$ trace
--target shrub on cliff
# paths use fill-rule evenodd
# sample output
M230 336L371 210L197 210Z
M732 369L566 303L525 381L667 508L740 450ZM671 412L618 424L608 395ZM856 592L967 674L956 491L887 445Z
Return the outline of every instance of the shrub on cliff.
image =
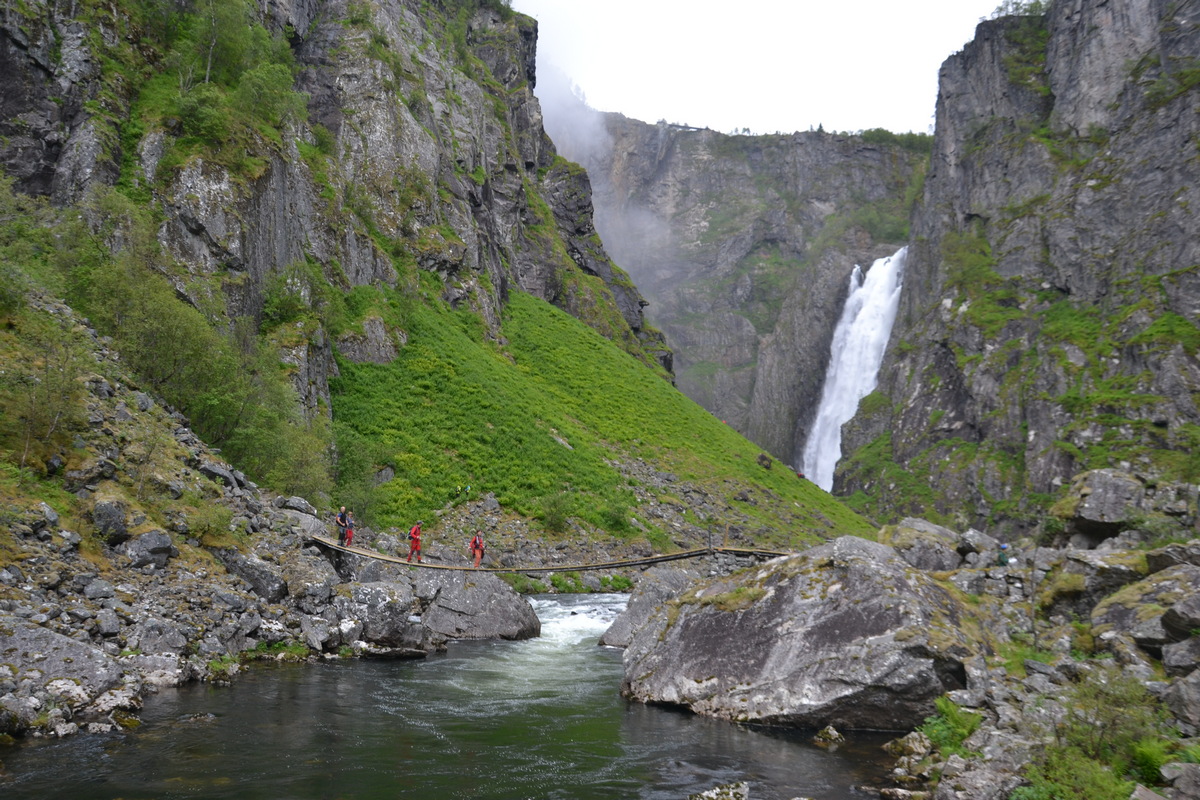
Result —
M1126 779L1127 774L1153 784L1161 779L1158 770L1175 744L1166 738L1165 712L1141 681L1124 674L1116 667L1096 667L1087 677L1072 686L1065 697L1066 717L1056 732L1056 741L1047 747L1041 759L1032 764L1027 775L1031 785L1019 789L1013 795L1014 800L1051 800L1062 797L1085 797L1091 800L1126 800L1134 788L1134 781Z

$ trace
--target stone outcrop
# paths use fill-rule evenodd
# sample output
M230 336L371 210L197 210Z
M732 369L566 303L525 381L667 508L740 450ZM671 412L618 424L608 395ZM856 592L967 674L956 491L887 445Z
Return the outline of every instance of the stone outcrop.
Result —
M454 639L500 639L518 640L536 637L540 633L541 625L529 602L515 593L508 585L492 574L459 572L421 572L416 581L415 590L427 603L421 616L422 625L432 631Z
M845 536L795 556L779 559L724 579L705 582L670 600L635 634L626 651L623 693L636 700L683 706L701 714L742 721L816 728L831 724L840 729L909 729L931 714L935 697L967 686L967 664L985 648L980 629L968 635L971 613L952 592L902 560L888 546Z
M666 565L649 569L641 575L625 609L601 636L599 640L600 645L625 648L630 644L636 632L647 625L660 606L670 598L679 594L700 578L694 571L672 565Z
M944 571L956 569L963 564L963 556L959 551L959 537L953 531L921 519L907 518L896 525L884 527L880 532L879 541L892 547L906 562L919 569L933 571Z
M1153 653L1160 653L1163 646L1174 641L1180 641L1191 635L1191 629L1181 630L1173 624L1170 632L1164 624L1164 617L1177 603L1200 594L1200 567L1189 565L1179 565L1154 574L1113 594L1098 604L1091 614L1092 625L1098 636L1112 630L1129 636L1142 648ZM1187 618L1187 605L1171 617L1174 623Z
M1047 502L1086 469L1111 468L1132 476L1129 494L1194 472L1195 432L1200 420L1200 362L1196 360L1199 243L1190 210L1200 201L1200 163L1195 159L1197 85L1186 77L1200 48L1200 11L1195 4L1145 0L1114 4L1100 0L1051 3L1045 17L1008 17L981 22L973 41L941 66L932 162L914 218L901 305L880 376L879 397L845 429L835 493L874 495L883 516L935 508L966 526L1001 521L1014 533L1033 528ZM1112 534L1115 508L1085 508L1075 522L1081 535L1101 538ZM888 493L886 487L906 481L911 491Z
M1065 727L1094 712L1096 686L1108 686L1102 702L1116 704L1105 713L1148 719L1170 714L1170 725L1189 737L1200 729L1200 636L1193 636L1198 615L1197 567L1186 560L1193 542L1150 551L1012 547L1013 557L1007 566L989 566L978 557L996 552L997 540L973 530L960 534L916 518L880 532L912 551L905 556L882 544L846 538L716 580L663 571L636 589L626 611L605 636L618 645L627 638L625 692L642 701L677 705L725 718L816 728L832 719L837 727L853 728L859 716L896 722L897 694L910 697L921 693L919 659L932 659L932 674L963 723L975 719L959 753L942 752L921 728L889 743L886 748L897 759L888 786L866 787L883 797L955 800L1002 800L1028 781L1028 768ZM905 558L921 558L926 540L976 559L948 572L934 558L931 570L917 570ZM1156 786L1163 797L1186 797L1194 777L1190 764L1167 763ZM1038 609L1034 656L1014 663L1012 652L1030 652L1030 602ZM902 730L930 720L914 712ZM903 621L906 616L925 636L913 635ZM972 596L948 592L944 580ZM875 689L863 678L876 669ZM1166 679L1153 663L1160 657Z

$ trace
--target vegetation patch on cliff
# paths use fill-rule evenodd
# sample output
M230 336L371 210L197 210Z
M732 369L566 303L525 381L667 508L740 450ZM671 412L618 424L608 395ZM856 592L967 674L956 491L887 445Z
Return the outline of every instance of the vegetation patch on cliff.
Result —
M385 365L339 362L341 376L333 381L335 425L356 467L341 474L343 495L350 495L380 523L401 525L426 517L457 497L459 487L494 493L505 508L540 519L549 507L545 498L570 496L569 513L613 534L629 536L628 515L617 510L634 506L630 484L610 463L614 456L638 457L689 480L713 483L722 494L757 485L775 499L754 509L767 517L786 513L805 521L785 534L799 544L831 530L870 534L869 524L788 470L766 470L757 462L758 450L619 348L576 319L529 295L514 294L505 315L504 346L484 339L473 315L424 304L413 310L408 344L393 363ZM375 471L385 466L393 468L395 478L373 487Z

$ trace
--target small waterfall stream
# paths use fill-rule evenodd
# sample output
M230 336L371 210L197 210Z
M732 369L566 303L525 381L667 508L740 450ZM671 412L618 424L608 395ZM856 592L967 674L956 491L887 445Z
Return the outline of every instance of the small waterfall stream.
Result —
M808 478L828 492L832 487L835 466L841 457L841 426L854 416L859 401L876 388L878 372L897 311L907 248L903 248L892 256L876 260L866 274L856 265L851 274L849 292L832 340L830 360L820 403L808 436L802 459L802 470Z

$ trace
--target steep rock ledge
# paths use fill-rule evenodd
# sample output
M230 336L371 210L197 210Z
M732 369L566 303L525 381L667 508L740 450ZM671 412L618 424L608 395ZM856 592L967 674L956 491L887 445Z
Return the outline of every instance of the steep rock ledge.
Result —
M1149 486L1160 480L1194 480L1200 420L1197 309L1200 305L1200 247L1192 212L1200 201L1200 118L1195 114L1197 53L1200 49L1200 5L1149 0L1115 4L1094 0L1056 1L1045 17L1009 17L981 23L972 42L941 67L934 155L914 222L902 305L881 374L879 393L847 428L835 492L874 497L866 511L885 518L932 508L963 525L1001 522L1012 531L1029 530L1077 472L1110 467L1134 473Z

